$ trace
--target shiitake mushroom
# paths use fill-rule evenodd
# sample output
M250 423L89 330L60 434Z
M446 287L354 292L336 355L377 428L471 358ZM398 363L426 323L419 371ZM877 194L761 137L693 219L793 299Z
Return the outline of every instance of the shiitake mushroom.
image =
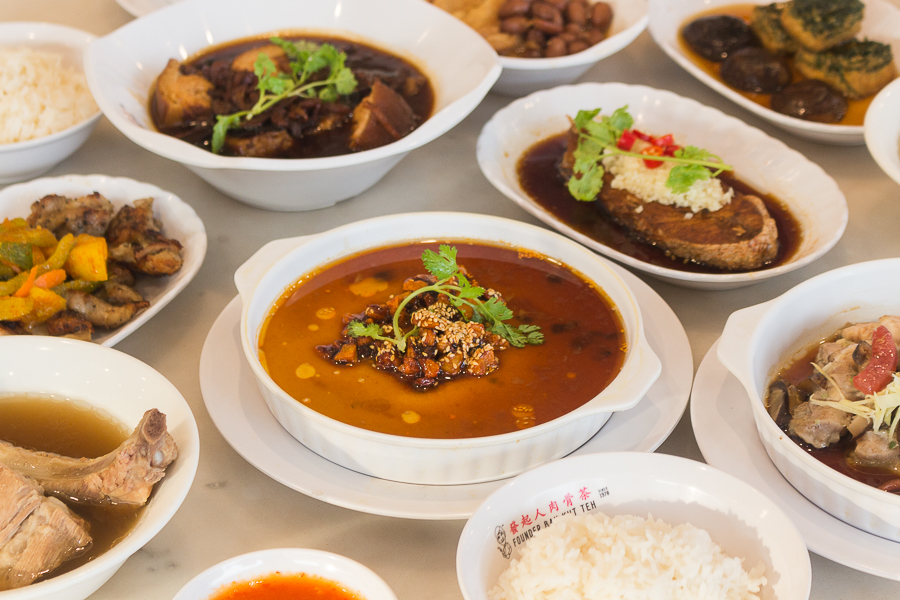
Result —
M758 39L751 29L742 19L727 15L717 15L699 18L686 25L682 30L682 37L692 50L704 58L717 62L722 62L732 53L742 48L759 45Z
M763 48L749 47L730 53L720 67L720 75L725 83L739 90L756 93L772 93L780 91L792 82L792 74L790 68L785 61L770 54Z
M780 113L807 120L824 123L839 123L846 113L848 108L847 100L838 92L822 81L811 79L806 79L791 84L779 92L772 95L770 104L772 109Z

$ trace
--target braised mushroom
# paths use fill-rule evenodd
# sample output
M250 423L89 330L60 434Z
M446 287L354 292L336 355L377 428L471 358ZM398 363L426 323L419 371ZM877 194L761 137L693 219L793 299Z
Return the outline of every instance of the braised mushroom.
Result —
M808 79L793 83L773 95L771 99L771 108L780 113L807 120L824 123L836 123L842 120L847 111L848 105L846 99L839 93L825 83L818 80Z
M686 25L682 31L682 36L692 50L704 58L717 62L722 62L732 53L742 48L759 45L758 39L751 29L741 18L725 15L718 15L699 18Z
M720 74L724 82L739 90L756 93L773 93L781 90L791 83L792 75L788 64L783 60L770 55L766 50L756 47L746 47L731 53L720 66Z

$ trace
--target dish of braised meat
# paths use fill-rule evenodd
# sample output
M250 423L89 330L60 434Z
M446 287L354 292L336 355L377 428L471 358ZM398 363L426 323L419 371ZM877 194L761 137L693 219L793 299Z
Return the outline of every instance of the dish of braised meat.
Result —
M616 376L624 363L625 334L619 313L602 291L573 271L536 254L505 247L455 241L451 247L414 242L403 246L379 248L336 262L302 278L275 303L259 335L260 360L275 383L305 406L345 423L378 432L412 437L452 439L490 436L528 428L565 415L598 395Z
M150 99L150 113L157 130L223 156L278 158L310 158L334 156L372 149L401 139L431 116L435 96L428 78L407 60L359 42L336 38L290 35L246 39L209 49L181 64L172 58L158 78Z
M898 361L897 343L900 339L900 316L885 315L873 322L848 324L782 368L770 384L766 396L766 405L770 415L783 430L812 456L853 479L890 492L900 492L900 446L897 441L898 407L900 403L900 377L897 373Z

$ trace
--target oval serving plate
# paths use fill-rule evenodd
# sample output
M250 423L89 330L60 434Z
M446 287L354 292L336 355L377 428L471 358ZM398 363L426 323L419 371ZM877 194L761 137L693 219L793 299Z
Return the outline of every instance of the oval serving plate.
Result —
M881 90L872 103L865 119L865 138L868 149L874 159L884 172L900 185L900 79L897 79Z
M0 218L28 217L32 203L46 195L51 194L74 197L97 192L109 199L117 211L124 204L131 204L135 200L150 197L154 197L153 212L161 221L164 234L179 241L183 247L184 262L182 268L172 276L157 278L141 277L135 287L150 304L149 308L121 327L111 330L98 330L93 337L94 342L110 348L141 326L173 299L196 275L204 259L207 246L207 238L204 226L194 210L177 196L153 185L129 179L102 175L67 175L62 177L44 178L10 186L0 191Z
M607 84L585 83L542 91L515 101L495 114L482 130L477 145L477 158L482 172L497 189L520 206L552 227L596 251L629 266L674 284L699 289L728 289L752 284L797 269L819 258L838 242L846 226L849 215L846 200L835 181L816 164L765 133L719 111L670 92L647 87L612 83ZM549 212L526 194L518 180L517 165L521 155L537 142L565 131L569 126L569 118L582 109L602 108L605 115L626 104L637 128L658 135L672 133L679 144L696 146L707 149L735 167L735 172L740 179L761 192L775 197L790 211L800 226L801 238L793 256L780 266L751 272L715 274L689 272L653 265L611 248L578 231Z
M688 20L715 7L738 4L733 0L649 0L650 23L649 30L653 38L666 54L692 75L717 92L782 129L803 138L819 142L844 145L860 145L864 143L864 126L857 126L816 123L784 115L754 102L711 76L689 58L683 51L679 42L679 31ZM864 0L866 7L861 31L856 37L892 44L896 63L900 50L900 9L886 0ZM769 4L769 0L750 0L750 4Z

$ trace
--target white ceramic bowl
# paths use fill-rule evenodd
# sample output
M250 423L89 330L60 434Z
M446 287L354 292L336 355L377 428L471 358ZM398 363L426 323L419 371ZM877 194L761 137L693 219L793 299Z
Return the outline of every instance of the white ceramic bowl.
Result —
M865 122L865 141L871 155L884 172L900 185L900 78L883 88L874 99L867 112Z
M803 138L824 143L844 145L859 145L864 143L863 125L838 125L812 122L784 115L754 102L717 80L691 61L683 51L679 41L679 31L692 17L718 6L726 6L736 4L731 0L649 0L650 23L649 30L657 44L676 62L691 74L711 88L736 103L784 130ZM864 0L866 8L861 33L856 37L892 44L896 63L900 63L900 9L887 0ZM769 0L751 0L751 4L770 4Z
M0 354L3 358L0 368L0 394L42 394L83 402L110 415L128 428L134 428L148 409L156 408L167 416L167 427L178 447L178 457L168 468L164 479L159 483L135 528L113 548L90 562L72 571L16 590L0 591L0 600L81 600L91 594L110 578L128 558L153 538L175 514L190 489L197 467L199 455L198 430L189 406L178 390L163 376L147 365L124 353L91 343L58 338L31 336L8 336L0 338Z
M798 354L850 322L873 321L886 314L897 314L900 295L900 259L886 259L852 265L827 272L798 285L774 300L735 312L729 317L718 347L718 358L747 390L760 439L773 463L792 485L812 502L835 517L870 533L900 542L900 497L866 485L837 472L811 456L787 436L768 415L763 402L767 386L777 371Z
M363 565L346 557L324 551L308 549L282 548L252 552L226 560L206 570L189 581L176 595L173 600L206 600L223 587L235 582L247 581L276 572L284 574L304 574L316 576L343 584L348 591L354 592L363 600L397 600L396 596L385 582L375 573Z
M0 144L0 184L30 179L46 172L75 152L89 137L102 114L99 110L89 118L62 131L30 140L8 144ZM31 49L56 52L62 55L65 65L81 69L83 49L95 38L92 34L70 27L47 23L25 22L0 22L0 47L27 47Z
M575 243L545 229L505 219L480 215L436 212L405 214L376 218L341 227L312 238L285 240L270 243L239 268L234 277L242 299L241 334L243 350L269 409L287 431L311 450L342 466L372 476L409 483L438 484L463 484L509 477L538 464L570 453L594 435L614 412L635 406L662 371L660 362L647 343L638 304L629 289L602 259ZM342 423L314 411L280 389L259 362L257 336L263 321L276 300L299 278L323 265L367 249L396 245L410 240L463 239L506 244L535 251L564 263L603 289L618 309L625 328L627 347L625 362L619 375L597 397L566 415L532 428L494 436L464 439L423 439L376 433Z
M477 158L482 172L498 190L537 218L590 248L622 263L674 284L701 289L728 289L752 284L804 266L819 258L835 245L845 230L848 218L846 201L836 182L817 165L779 141L737 119L694 101L663 90L617 83L584 83L539 92L515 101L495 114L483 129L477 144ZM581 109L601 108L606 115L626 104L637 128L658 135L672 133L679 144L689 144L708 149L733 166L738 177L758 190L778 198L791 212L801 227L802 239L792 258L777 267L746 273L711 274L693 273L652 265L608 247L562 222L528 196L519 183L516 167L521 156L537 142L568 130L570 119Z
M652 516L673 525L688 523L706 530L727 555L742 558L745 571L764 563L768 582L759 595L763 600L804 600L809 597L811 580L809 555L797 529L778 506L741 480L701 463L665 454L603 453L566 458L534 469L515 478L485 500L468 521L460 537L456 560L459 585L466 600L487 600L488 594L512 560L519 557L521 544L559 519L568 519L570 510L579 515L594 511L610 515ZM519 527L515 534L510 529L510 523L522 523L523 515L534 516L539 510L542 516L530 527ZM570 507L565 501L567 493L575 499ZM588 498L581 501L583 489Z
M356 195L371 187L409 152L433 140L455 126L478 105L501 72L496 55L482 37L445 12L419 0L258 0L249 11L242 0L190 0L169 6L134 21L93 42L87 49L85 67L89 85L103 113L125 136L146 149L184 165L225 194L252 205L273 210L294 211L321 208ZM148 99L155 80L170 58L184 59L211 45L270 32L295 31L346 36L366 41L413 61L429 77L436 93L433 115L405 138L376 149L334 157L307 159L276 159L218 156L155 130L148 112Z
M623 49L635 40L646 27L649 19L646 0L606 0L612 7L614 16L608 36L605 40L578 53L556 58L536 58L530 59L500 56L499 60L503 70L491 91L510 96L522 96L539 90L573 82L595 64ZM588 0L593 3L599 0Z
M93 342L107 346L113 346L145 323L176 297L190 282L198 272L204 260L207 247L207 239L204 226L194 210L177 196L150 184L139 182L126 178L111 177L103 175L69 175L61 177L43 178L7 187L0 192L0 219L21 217L28 218L31 204L46 195L53 194L72 197L98 192L110 200L117 211L123 204L132 204L135 200L152 197L154 213L161 220L164 234L179 241L183 247L184 262L181 269L172 276L155 278L149 277L139 278L136 288L146 300L150 302L150 307L121 327L111 330L97 330L93 337Z

